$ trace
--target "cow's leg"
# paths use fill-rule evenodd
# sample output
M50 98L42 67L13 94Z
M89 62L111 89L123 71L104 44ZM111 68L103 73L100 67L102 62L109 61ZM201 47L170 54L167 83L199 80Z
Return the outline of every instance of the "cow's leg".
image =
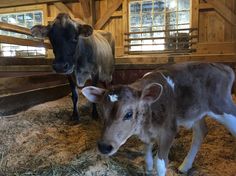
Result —
M92 118L96 120L97 120L99 116L97 110L96 104L94 103L92 103ZM99 78L98 74L97 74L93 76L92 79L92 86L96 86L98 82Z
M79 121L79 117L78 106L78 93L76 85L72 79L71 75L70 77L69 75L68 78L72 94L73 109L73 113L71 119L71 120L75 121Z
M145 148L146 150L145 157L146 167L146 171L147 175L152 175L153 167L153 156L152 151L153 145L151 144L146 144Z
M165 176L166 174L167 169L168 165L168 156L170 148L174 139L176 133L172 131L170 130L172 129L166 129L161 132L161 135L159 139L159 147L156 158L156 166L157 176Z
M179 171L183 173L187 173L188 171L192 166L192 164L199 149L203 141L203 140L207 133L207 127L204 118L202 118L202 119L196 122L195 123L193 127L193 133L191 147L188 153L183 162L179 167Z

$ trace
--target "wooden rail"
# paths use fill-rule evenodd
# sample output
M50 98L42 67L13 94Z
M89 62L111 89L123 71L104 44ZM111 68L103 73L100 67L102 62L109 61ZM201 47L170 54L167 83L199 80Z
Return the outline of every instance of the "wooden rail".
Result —
M53 47L49 44L51 43L44 42L44 40L36 39L26 39L9 36L0 35L0 43L14 44L16 45L27 46L40 47L44 47L48 49L50 49ZM2 22L0 22L0 30L9 31L9 32L13 32L26 35L28 36L32 36L31 33L30 29L22 27L15 25Z
M125 33L125 40L124 38L125 43L124 46L126 55L127 54L143 54L164 53L188 53L195 52L196 50L196 46L198 39L198 29L196 28L183 28L185 29L181 29L159 30L150 31L136 32L129 32ZM153 34L157 34L158 33L163 33L166 35L161 37L153 36ZM150 36L144 37L134 36L137 35L141 35L144 34L150 34ZM163 48L164 49L151 48L150 50L150 47L161 46L162 44ZM157 43L158 40L164 40L161 42ZM150 41L146 43L142 41ZM145 47L146 45L146 48L142 48ZM152 43L149 42L152 41Z

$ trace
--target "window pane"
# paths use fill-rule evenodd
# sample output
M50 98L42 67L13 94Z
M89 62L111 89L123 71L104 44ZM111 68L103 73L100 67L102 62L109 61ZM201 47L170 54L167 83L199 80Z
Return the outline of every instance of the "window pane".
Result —
M165 8L165 4L164 0L155 0L154 3L154 12L162 12Z
M14 24L18 23L16 21L16 15L10 15L8 18L8 23Z
M2 22L6 22L7 24L8 20L8 17L6 16L2 16L1 19Z
M141 21L140 16L131 16L130 19L130 26L132 27L136 27L134 26L138 27L142 24L140 24Z
M176 18L176 13L174 12L170 13L167 13L167 24L168 24L172 25L177 23Z
M154 14L153 23L154 26L159 26L159 25L163 26L164 24L164 14L162 13L158 14Z
M25 21L24 14L21 14L17 15L17 21L18 25L23 26L25 25Z
M185 11L187 12L179 12L178 15L178 24L182 24L189 23L190 17L189 11Z
M42 23L42 13L41 12L37 12L33 15L35 15L35 22L38 23Z
M26 13L25 16L26 21L30 21L33 20L33 14L31 13Z
M152 12L152 1L144 1L142 5L142 11L143 13L148 12Z
M174 11L178 9L176 9L177 7L176 0L166 0L166 5L167 11Z
M178 0L178 10L189 10L190 8L190 0Z
M134 13L139 14L140 13L141 5L139 2L134 2L136 3L131 3L130 6L130 11L133 15Z
M151 13L146 13L148 14L143 14L142 19L142 26L151 26L152 24L152 18Z

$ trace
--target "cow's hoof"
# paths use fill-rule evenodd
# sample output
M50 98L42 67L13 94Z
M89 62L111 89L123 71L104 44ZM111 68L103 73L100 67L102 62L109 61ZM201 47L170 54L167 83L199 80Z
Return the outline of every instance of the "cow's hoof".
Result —
M77 115L73 114L71 117L71 121L79 123L80 119L79 115Z

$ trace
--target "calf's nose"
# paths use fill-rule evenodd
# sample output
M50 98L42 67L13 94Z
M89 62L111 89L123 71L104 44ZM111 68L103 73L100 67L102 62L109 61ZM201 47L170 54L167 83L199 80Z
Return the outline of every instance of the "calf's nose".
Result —
M113 151L113 146L109 144L107 144L101 141L97 141L99 142L97 143L99 151L103 154L107 154L111 153L112 149Z
M63 73L67 72L70 68L70 67L68 63L53 63L52 68L53 66L53 68L56 72Z

